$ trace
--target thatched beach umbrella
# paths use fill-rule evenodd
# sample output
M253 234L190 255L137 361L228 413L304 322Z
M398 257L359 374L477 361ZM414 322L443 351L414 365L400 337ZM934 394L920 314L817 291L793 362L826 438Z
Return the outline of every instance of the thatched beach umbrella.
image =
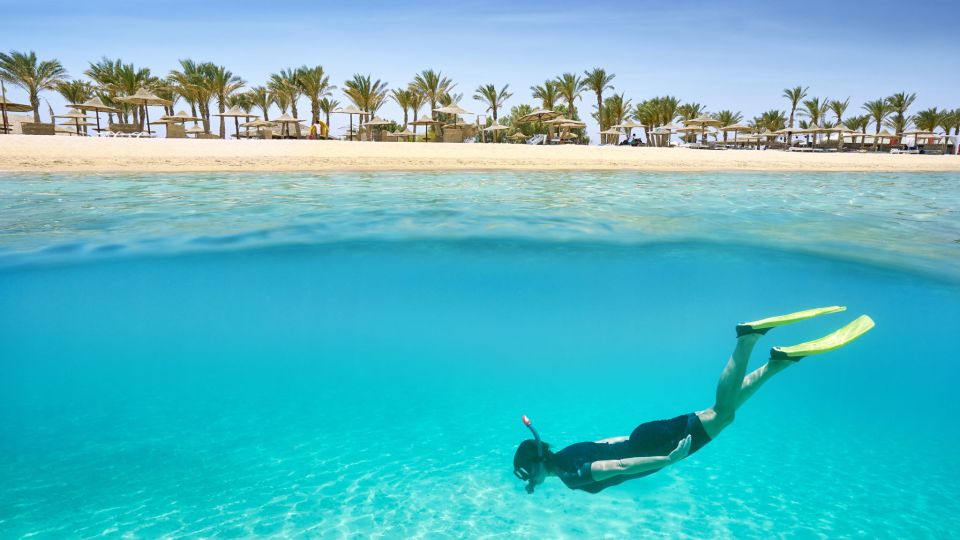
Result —
M453 104L451 105L434 109L434 111L446 114L450 114L454 115L454 125L456 125L458 120L459 116L464 115L472 115L476 114L464 109L457 104Z
M687 127L700 127L701 135L701 142L705 142L706 130L707 127L721 127L722 122L712 117L706 116L705 115L696 118L684 121L684 125Z
M75 112L59 115L55 115L51 118L67 119L71 121L60 125L68 125L75 126L77 134L80 135L81 120L84 121L82 125L96 125L91 123L86 122L86 120L90 120L94 118L84 114Z
M510 136L510 140L511 139L518 142L527 140L527 136L520 132L517 132Z
M97 130L98 132L102 131L99 114L103 112L118 114L122 111L119 109L105 105L99 97L95 97L80 104L71 104L67 106L84 112L91 111L95 112Z
M235 130L238 136L239 134L239 118L243 117L243 118L247 119L251 118L255 118L257 115L246 112L241 109L237 106L235 106L222 113L214 113L213 115L217 116L226 117L233 117L235 120Z
M270 122L277 124L281 124L281 136L289 136L289 126L292 124L298 124L304 120L293 117L286 113Z
M147 132L151 134L151 128L148 110L148 106L172 106L172 101L161 98L153 94L144 88L141 87L136 93L130 96L120 97L116 98L116 101L129 104L143 106L147 128Z
M342 114L347 114L349 117L349 128L348 133L351 141L355 132L353 128L353 120L352 122L353 115L361 115L359 116L369 115L369 113L365 111L359 109L352 105L344 108L340 108L333 111L333 113Z
M719 128L719 131L723 132L725 136L727 132L734 131L734 142L738 141L737 140L737 136L739 132L747 132L752 131L752 127L742 124L733 124L725 126Z
M396 138L410 138L416 136L415 132L410 131L407 127L403 131L388 133L386 136Z
M417 126L421 125L425 126L441 124L441 122L433 119L429 116L418 119L407 123L414 126L414 133ZM425 140L429 139L428 138L428 130L429 129L425 128Z
M381 118L376 116L375 116L369 120L361 125L360 127L369 127L371 128L376 127L380 127L386 125L390 125L392 122Z
M188 134L193 134L197 138L201 134L205 133L206 131L203 125L196 125L189 128L186 128L185 131Z
M0 81L0 110L2 113L3 133L6 133L9 129L7 112L30 112L33 110L32 106L24 104L16 103L7 101L5 93L5 88L2 81Z
M619 136L622 135L621 130L612 127L611 128L600 132L601 136L607 135L608 136L615 136L617 137L616 141L619 142Z
M489 132L493 133L493 138L494 136L493 142L496 142L496 137L498 132L504 130L509 130L510 128L501 124L495 120L491 125L483 129L484 132Z
M632 129L637 128L643 128L646 126L641 123L637 122L631 119L627 120L627 121L611 126L611 128L624 129L628 131L624 134L628 137L632 136Z

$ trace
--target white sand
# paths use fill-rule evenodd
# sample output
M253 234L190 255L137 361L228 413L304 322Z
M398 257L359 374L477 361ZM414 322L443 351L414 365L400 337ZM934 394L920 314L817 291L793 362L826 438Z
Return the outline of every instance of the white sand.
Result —
M684 149L580 146L538 146L503 144L395 143L288 140L261 141L158 139L125 139L7 135L0 137L0 171L176 171L317 171L342 170L619 170L686 171L960 171L960 156L948 156L835 153L795 153L780 151L735 150L717 151Z

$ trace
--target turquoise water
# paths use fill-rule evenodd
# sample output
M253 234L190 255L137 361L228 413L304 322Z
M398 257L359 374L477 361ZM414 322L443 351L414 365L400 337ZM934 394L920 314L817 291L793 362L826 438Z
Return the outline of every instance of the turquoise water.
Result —
M960 175L416 174L365 175L1 176L0 186L0 537L433 537L943 538L960 536L960 464L956 459L956 336L960 327ZM878 328L847 349L804 361L775 378L741 410L734 425L696 455L657 475L592 495L571 491L553 479L529 497L510 471L514 445L527 436L518 416L531 415L546 440L557 446L629 433L636 424L709 406L738 321L837 302L851 311L772 331L754 353L757 366L767 348L817 337L866 312Z

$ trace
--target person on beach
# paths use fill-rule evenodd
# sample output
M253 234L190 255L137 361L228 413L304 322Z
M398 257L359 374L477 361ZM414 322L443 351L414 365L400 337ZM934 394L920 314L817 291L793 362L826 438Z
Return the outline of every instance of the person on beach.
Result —
M824 353L841 347L860 337L874 326L872 319L864 314L844 327L820 339L789 347L771 348L769 361L749 374L746 370L752 350L761 337L772 328L826 314L844 311L846 307L833 306L813 309L738 325L736 346L720 377L713 406L700 411L642 424L629 435L573 444L556 452L551 451L548 443L542 441L528 417L522 416L523 422L535 438L522 441L514 455L514 475L526 483L526 492L531 493L549 477L558 477L568 488L594 493L629 480L650 475L689 456L714 439L733 422L737 410L769 379L807 356Z

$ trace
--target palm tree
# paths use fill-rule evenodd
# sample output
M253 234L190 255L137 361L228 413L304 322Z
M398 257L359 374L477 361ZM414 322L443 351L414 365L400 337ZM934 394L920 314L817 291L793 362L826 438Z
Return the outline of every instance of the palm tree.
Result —
M893 116L889 120L888 125L898 134L903 133L909 125L911 118L906 114L908 109L913 104L916 99L916 94L909 94L905 92L899 92L885 99Z
M329 77L325 73L321 65L311 67L303 66L296 71L296 83L301 92L310 99L311 107L311 124L318 123L321 109L320 104L321 98L329 96L334 87L329 84Z
M409 89L395 89L391 90L391 99L403 110L403 125L405 126L408 124L410 104L414 92L408 88Z
M499 91L494 84L486 84L478 87L475 91L473 99L480 101L487 105L486 111L491 112L494 123L498 118L498 110L504 106L506 100L514 95L508 91L509 85L504 85Z
M629 114L630 116L631 100L625 97L623 93L615 94L605 99L599 112L592 113L592 116L597 120L599 125L611 126L619 124L625 121Z
M12 51L8 53L0 53L0 79L20 87L27 91L34 114L34 121L40 123L39 108L40 104L39 95L41 91L54 89L57 83L65 79L68 75L65 69L57 59L39 61L34 51L27 53L19 51Z
M265 121L270 119L268 117L270 106L274 104L275 100L273 95L270 90L263 86L257 86L252 88L248 91L252 104L261 110Z
M784 111L776 110L769 110L762 113L759 117L755 117L751 120L750 124L757 132L766 130L773 131L777 131L786 127L787 118Z
M917 113L914 120L917 130L932 132L943 123L943 115L949 113L946 111L941 111L936 107L924 110Z
M429 101L431 114L431 118L436 118L434 113L438 103L444 95L449 93L456 85L449 78L442 76L442 72L427 69L416 75L411 85Z
M210 109L210 93L203 83L203 75L201 65L189 59L180 60L180 69L171 71L166 80L175 90L190 106L190 112L191 116L197 116L199 107L199 116L204 122L205 127L209 132L210 126L207 115ZM91 64L91 71L95 66ZM86 75L90 75L90 69Z
M955 109L951 111L942 111L940 125L944 130L945 134L949 135L952 128L954 130L954 134L960 135L960 109Z
M597 67L583 73L585 77L583 82L586 88L594 92L597 98L597 118L599 123L600 131L606 129L604 122L604 115L602 114L605 102L602 96L603 92L607 90L613 90L612 81L616 76L613 74L607 74L604 69ZM622 122L622 119L616 123ZM608 126L614 124L605 124Z
M862 108L862 109L868 113L868 117L872 119L872 121L876 123L876 129L875 133L879 133L884 120L888 117L891 112L891 109L886 99L878 99L865 103Z
M541 100L543 110L544 109L551 110L555 109L557 98L558 100L559 95L556 81L552 80L547 80L541 85L530 86L533 98Z
M324 97L319 103L320 110L324 113L325 117L325 122L329 130L330 122L330 116L333 111L340 107L340 103L338 100L332 99L328 97Z
M844 101L834 100L829 101L828 105L831 111L835 114L836 118L836 123L838 124L842 123L842 117L849 105L850 99L848 96ZM852 127L848 125L848 127Z
M789 128L794 128L794 117L799 104L807 94L809 87L795 86L797 87L784 89L782 96L786 98L790 101Z
M505 125L511 126L516 132L520 132L529 137L533 135L535 130L534 124L529 122L520 123L519 119L533 112L534 108L527 104L520 104L511 108L510 113L505 119Z
M865 115L859 115L846 118L842 123L852 130L855 131L859 131L865 134L869 123L869 117Z
M365 75L355 74L352 79L345 82L344 87L344 92L347 97L357 107L368 112L371 116L375 115L377 110L382 106L387 96L387 83L379 80L373 81L371 75Z
M803 107L800 111L800 113L810 119L811 124L821 125L825 119L826 115L829 110L829 100L825 99L821 101L820 97L815 97L802 102Z
M419 112L424 104L425 97L424 94L411 84L408 89L411 93L409 99L409 104L413 114L413 122L417 121Z
M255 105L252 94L248 92L239 92L231 94L227 98L227 105L230 107L237 107L247 113L250 113Z
M219 113L225 113L227 102L228 97L236 92L246 84L244 80L234 74L223 66L215 65L211 63L204 64L205 85L211 96L216 99ZM221 139L226 137L225 117L220 116L219 134Z
M56 83L55 90L70 104L78 104L92 98L94 93L94 89L92 84L86 81L78 80L73 80L69 81L60 81Z
M720 120L722 126L728 126L742 121L743 117L740 111L735 112L728 110L723 110L713 115L719 122ZM723 139L726 143L729 134L725 131L723 133Z
M578 115L575 106L575 100L580 99L585 88L583 79L578 75L571 73L564 73L556 79L558 94L566 100L567 109L567 113L571 119L578 119Z
M301 91L297 83L297 70L292 68L283 69L278 73L271 74L267 85L277 100L282 95L293 116L298 118L297 102L301 96Z

